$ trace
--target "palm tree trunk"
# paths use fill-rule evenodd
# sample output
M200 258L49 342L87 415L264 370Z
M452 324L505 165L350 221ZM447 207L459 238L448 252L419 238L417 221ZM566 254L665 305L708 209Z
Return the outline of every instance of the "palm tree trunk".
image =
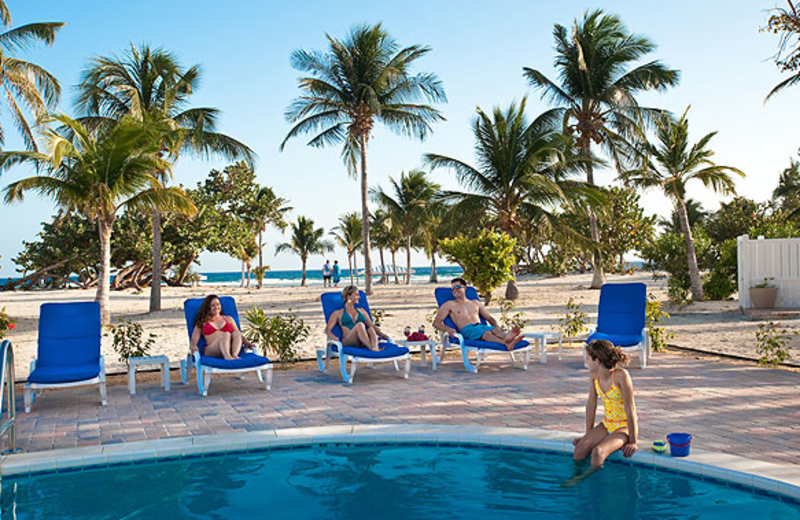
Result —
M394 275L395 282L396 286L400 284L397 272L396 254L396 250L392 250L392 263Z
M245 285L245 262L242 258L241 263L241 274L240 287L244 287Z
M351 285L355 285L353 273L353 259L354 253L348 253L348 258L349 272L351 280Z
M436 252L435 248L431 248L431 272L429 278L429 283L438 283L438 274L436 268Z
M406 239L407 266L406 280L405 284L408 285L410 284L411 272L411 236L409 235Z
M353 271L355 275L356 284L357 284L359 280L357 262L357 251L353 251Z
M258 278L257 286L258 290L262 288L263 279L263 228L259 229L258 238L258 248L259 246L258 255L258 263L259 273L262 273Z
M701 279L698 266L689 223L687 210L684 202L679 200L675 202L680 224L684 237L690 281L690 290L694 301L700 301L704 300L704 296Z
M113 226L113 219L110 223L100 219L98 222L98 228L101 247L101 261L98 285L96 296L96 301L100 304L101 318L101 323L106 326L110 321L109 297L110 289L110 279L111 241L111 237Z
M250 289L251 279L251 262L249 261L247 262L246 277L246 288Z
M161 225L160 215L158 211L153 211L152 216L153 248L153 256L151 286L149 312L161 311L161 294L162 248Z
M384 257L384 252L383 248L379 248L379 253L381 265L381 279L380 283L385 285L388 284L388 276L386 272Z
M599 289L603 286L604 276L602 262L602 258L599 241L599 236L596 216L591 208L589 208L590 233L593 244L593 278L591 286L592 289ZM591 151L590 152L591 143L587 137L581 146L584 157L589 159ZM587 182L594 187L593 171L593 167L591 163L587 163L586 169L587 175Z
M365 292L368 296L372 294L372 278L370 275L372 266L370 255L370 218L368 206L368 187L366 154L367 140L366 133L360 133L359 139L361 158L361 191L362 213L363 245L364 251L365 273Z
M301 286L306 286L306 268L307 258L305 257L301 257L302 267Z

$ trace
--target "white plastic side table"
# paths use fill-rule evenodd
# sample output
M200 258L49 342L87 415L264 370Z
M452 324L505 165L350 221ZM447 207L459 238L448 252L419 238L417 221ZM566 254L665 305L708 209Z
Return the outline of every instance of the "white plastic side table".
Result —
M543 365L547 363L547 340L558 340L558 360L561 361L562 347L562 341L563 339L561 333L557 332L551 332L540 332L524 333L524 337L532 339L536 339L539 349L540 361Z
M439 360L436 353L436 348L439 343L436 340L430 339L429 340L417 341L400 340L395 342L397 344L409 348L419 346L421 354L421 363L424 367L427 363L426 356L426 350L430 351L432 362L432 368L435 372L437 369L437 365Z
M133 395L136 393L136 367L148 365L160 365L162 376L162 385L166 391L170 391L169 364L169 358L165 355L158 356L136 357L132 357L128 359L128 385L130 394Z

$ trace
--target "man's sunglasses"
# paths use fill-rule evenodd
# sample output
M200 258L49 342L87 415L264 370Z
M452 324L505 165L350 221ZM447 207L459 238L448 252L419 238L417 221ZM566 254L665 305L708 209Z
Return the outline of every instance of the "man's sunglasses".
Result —
M452 288L453 291L464 288L464 286L460 285L453 285Z

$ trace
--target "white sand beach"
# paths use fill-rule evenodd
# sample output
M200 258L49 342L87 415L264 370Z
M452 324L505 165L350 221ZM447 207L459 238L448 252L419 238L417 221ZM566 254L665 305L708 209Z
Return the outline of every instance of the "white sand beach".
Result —
M319 298L322 288L315 286L251 289L225 287L163 288L162 312L148 313L149 294L124 291L111 293L112 322L128 319L142 324L145 334L152 333L158 339L150 354L166 354L174 364L184 356L188 348L188 339L181 303L187 298L200 297L213 293L235 296L241 314L257 305L270 312L296 311L311 328L311 338L300 346L301 357L312 358L317 347L324 344L324 323ZM713 301L690 305L682 309L665 308L672 316L664 322L666 329L677 335L668 343L705 351L755 358L755 333L760 322L749 318L740 312L737 301ZM519 279L520 296L514 312L523 311L530 321L526 331L557 330L560 318L566 314L566 302L572 297L589 316L591 323L595 319L599 292L588 289L592 275L576 275L556 278L524 276ZM95 290L60 290L27 292L0 292L0 304L18 324L7 336L15 348L17 375L21 378L27 376L29 364L36 354L36 335L39 306L45 302L84 301L94 299ZM392 338L401 339L404 326L409 325L415 329L423 323L430 334L429 316L436 308L432 284L420 283L409 285L377 285L370 299L370 307L387 311L383 328ZM632 276L609 276L607 281L642 281L661 302L666 302L666 290L664 280L654 281L649 273L638 273ZM111 346L111 337L104 337L103 350L108 372L120 372L124 368ZM503 294L503 289L497 289L490 310L495 316L499 316L497 301ZM800 348L792 347L792 363L800 363ZM793 330L800 324L793 320L782 320L781 325ZM446 285L449 280L442 280L440 285Z

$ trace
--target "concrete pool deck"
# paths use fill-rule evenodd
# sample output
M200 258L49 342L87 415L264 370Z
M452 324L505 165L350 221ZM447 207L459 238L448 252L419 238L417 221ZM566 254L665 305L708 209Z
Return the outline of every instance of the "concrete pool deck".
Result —
M108 407L100 406L96 386L46 392L35 400L30 414L18 413L18 445L26 454L9 456L4 466L36 456L31 453L56 450L63 459L62 449L87 448L90 453L126 453L124 444L150 440L162 440L153 446L187 442L176 438L204 439L208 436L229 436L231 440L252 437L247 432L270 436L277 430L344 425L403 425L404 429L417 425L458 426L471 433L477 428L507 428L524 430L562 432L559 442L565 442L565 435L582 433L588 380L579 349L565 349L562 362L550 355L548 365L532 364L526 372L509 366L505 356L492 356L476 376L465 372L458 353L452 351L436 373L415 363L408 381L388 366L360 367L353 385L342 384L336 361L326 374L313 370L276 370L272 391L266 392L251 373L243 381L231 376L214 376L207 398L200 397L193 381L186 385L174 384L170 392L164 392L156 381L140 383L133 397L124 385L108 387ZM639 414L641 453L649 456L649 444L670 432L683 431L694 435L690 461L711 464L708 453L734 462L735 470L758 474L759 468L781 468L790 475L800 475L800 373L765 369L745 364L707 360L662 353L654 355L647 369L640 370L635 359L631 369ZM21 395L16 406L22 410ZM179 378L173 370L173 383Z

